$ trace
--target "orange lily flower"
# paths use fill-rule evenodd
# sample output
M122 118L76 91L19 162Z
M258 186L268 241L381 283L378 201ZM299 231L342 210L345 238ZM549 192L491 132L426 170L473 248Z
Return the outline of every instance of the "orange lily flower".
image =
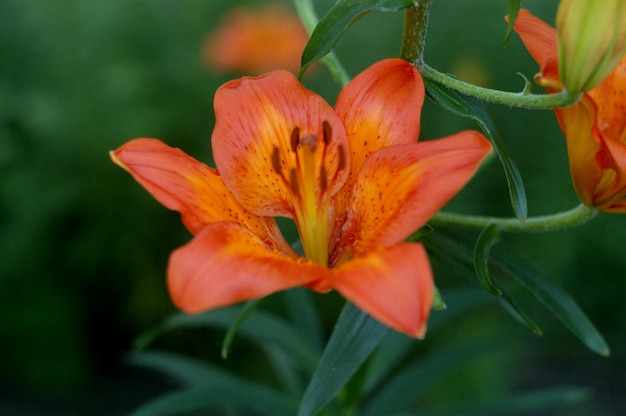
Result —
M203 46L202 55L204 61L209 68L221 72L237 72L249 74L261 74L268 71L278 69L285 69L296 73L300 67L300 58L309 38L307 31L301 21L288 9L277 4L270 4L258 9L239 7L230 10L224 17L220 25L215 32L207 36Z
M422 244L402 241L421 226L466 184L492 146L477 132L466 131L438 140L416 143L420 128L419 115L424 98L424 86L419 72L406 61L388 58L369 67L341 91L334 109L319 96L304 88L290 72L278 70L257 78L244 78L224 84L215 95L216 124L212 137L213 152L218 171L155 139L134 139L111 154L113 161L131 173L157 200L170 209L180 211L184 223L195 236L191 242L173 252L168 267L168 287L175 305L190 314L262 296L296 286L306 286L321 292L334 289L380 322L411 336L423 337L434 291L430 262ZM274 221L276 215L293 219L299 231L305 257L301 257L286 243Z
M613 71L598 85L585 93L577 103L571 106L555 110L557 118L567 140L568 154L572 179L576 191L581 201L585 204L605 212L616 213L626 213L626 54L621 59ZM557 33L555 29L525 10L521 10L513 27L520 36L527 49L540 66L541 72L534 78L539 84L548 87L548 92L556 92L563 88L558 73Z

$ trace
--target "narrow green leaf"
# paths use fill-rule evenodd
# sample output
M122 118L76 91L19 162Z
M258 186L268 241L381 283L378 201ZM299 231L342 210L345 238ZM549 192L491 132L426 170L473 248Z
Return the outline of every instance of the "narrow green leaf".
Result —
M508 0L508 14L509 20L507 28L504 39L502 43L503 48L505 46L513 30L514 25L520 9L521 0Z
M351 24L370 11L393 11L402 9L413 5L414 0L338 0L320 21L312 33L310 39L303 52L301 60L301 69L299 75L300 78L311 63L320 59L333 50L339 42L343 34Z
M152 350L141 352L132 352L127 354L124 361L128 364L159 372L174 380L179 384L183 386L203 386L208 387L210 383L219 382L225 380L230 381L234 380L234 376L215 366L197 359L179 354L163 351Z
M582 387L574 386L561 386L559 387L522 393L478 402L465 400L460 403L446 404L420 413L426 416L498 416L503 415L552 414L547 410L551 409L558 414L567 414L566 408L577 414L581 403L589 400L590 394L588 390Z
M553 285L530 261L506 246L500 245L492 249L498 251L490 257L489 268L493 277L503 281L512 279L516 281L557 317L564 325L590 349L598 354L606 356L610 355L610 350L602 336L573 299L561 289ZM474 275L467 272L473 269L469 245L465 238L442 227L423 241L432 254L433 260L438 261L455 271L471 279ZM537 325L529 320L526 315L518 316L513 313L514 318L519 319L536 332L532 327ZM510 304L512 311L521 312L514 302ZM496 299L507 299L506 293Z
M279 317L257 309L254 314L250 315L239 327L238 331L243 335L258 342L273 344L289 354L295 362L301 364L303 368L311 371L316 367L319 355L299 333L289 324ZM190 315L179 313L173 315L160 325L143 334L136 342L137 347L144 348L165 332L175 329L195 327L209 327L227 330L240 314L241 310L240 306L218 309L195 315Z
M351 304L347 303L338 320L326 348L305 392L297 416L311 416L317 414L325 405L329 403L390 331L387 327L374 320Z
M130 414L132 416L176 416L190 412L203 410L228 409L252 410L256 414L266 414L291 416L296 412L298 403L297 399L291 396L277 392L264 386L238 379L205 387L177 391L163 395L144 404Z
M513 210L517 218L523 222L527 217L527 203L524 185L519 170L506 145L495 126L484 102L474 97L468 96L448 88L444 85L428 78L424 78L429 97L440 106L455 114L475 120L483 131L490 139L503 167L507 181Z
M438 261L445 265L449 269L478 283L477 277L475 273L473 253L471 246L472 243L457 235L449 236L444 230L440 229L438 233L433 233L433 237L425 241L434 261ZM524 325L534 333L540 336L542 332L538 325L518 306L516 301L507 293L501 290L502 294L495 297L500 303L516 320Z
M222 343L221 355L223 359L227 359L228 351L233 340L236 332L239 327L253 310L254 310L262 298L257 299L246 302L243 308L233 323L229 328L226 334Z
M402 369L393 379L383 385L367 403L363 409L363 416L370 416L400 414L408 409L434 387L436 380L445 375L456 366L466 363L477 356L488 353L494 348L483 343L470 346L439 349L430 355L426 356Z
M542 303L577 337L591 350L601 355L606 356L610 355L610 349L603 337L573 299L559 287L555 286L537 269L528 261L512 250L502 246L498 251L498 256L494 261L494 274L500 274L507 278L510 277L516 280Z
M490 293L496 296L501 296L502 292L499 288L495 286L491 279L488 266L490 250L493 245L499 241L500 230L496 225L492 224L483 229L476 242L474 250L474 267L477 279L482 286Z
M379 390L379 386L390 372L400 365L412 348L419 346L419 341L393 331L379 346L368 363L367 377L364 389L366 393ZM479 288L459 288L446 291L445 296L449 303L449 308L432 313L428 323L428 335L457 317L466 315L469 311L484 305L490 298Z
M312 298L312 291L304 288L294 288L283 292L289 312L290 320L294 323L295 327L309 344L313 348L321 353L324 347L324 340L322 324L319 317Z

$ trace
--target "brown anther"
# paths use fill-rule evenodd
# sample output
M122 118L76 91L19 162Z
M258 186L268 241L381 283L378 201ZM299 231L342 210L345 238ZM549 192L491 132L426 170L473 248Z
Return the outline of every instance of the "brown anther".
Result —
M289 181L292 191L294 194L298 194L299 189L297 179L297 173L295 168L290 169L290 177Z
M325 192L328 187L328 184L327 173L325 168L322 164L322 166L320 166L320 188L322 192Z
M337 170L339 171L343 170L346 166L346 157L344 148L342 145L338 145L337 148L339 157Z
M273 149L271 159L272 163L272 167L275 172L279 174L281 173L280 153L279 148L275 146Z
M330 143L332 136L332 130L330 125L328 121L324 120L322 124L323 134L323 140L326 145Z
M295 127L292 132L291 135L290 140L291 150L295 153L297 149L297 147L300 142L300 131L299 127Z
M300 145L305 146L306 146L313 152L315 152L317 145L317 137L314 135L308 135L300 139Z

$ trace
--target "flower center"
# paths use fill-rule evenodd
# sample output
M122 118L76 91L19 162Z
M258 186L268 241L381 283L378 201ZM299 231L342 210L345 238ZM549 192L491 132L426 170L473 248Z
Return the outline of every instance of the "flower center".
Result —
M294 219L300 235L305 256L309 259L325 266L328 266L329 222L331 196L329 190L329 185L346 166L345 152L343 146L339 145L335 147L338 154L330 156L338 160L332 167L328 164L330 143L332 138L332 131L330 125L327 121L322 121L321 138L311 134L302 137L299 126L293 129L290 138L290 147L289 151L293 153L295 163L286 169L279 147L274 147L272 153L272 166L274 171L281 176L286 185L294 208Z

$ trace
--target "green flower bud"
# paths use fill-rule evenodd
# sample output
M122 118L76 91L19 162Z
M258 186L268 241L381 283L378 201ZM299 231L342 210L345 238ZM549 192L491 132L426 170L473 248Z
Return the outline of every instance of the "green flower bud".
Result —
M573 93L584 92L590 90L602 81L614 68L626 51L626 0L561 0L558 9L556 19L556 27L558 35L559 75L567 90Z

